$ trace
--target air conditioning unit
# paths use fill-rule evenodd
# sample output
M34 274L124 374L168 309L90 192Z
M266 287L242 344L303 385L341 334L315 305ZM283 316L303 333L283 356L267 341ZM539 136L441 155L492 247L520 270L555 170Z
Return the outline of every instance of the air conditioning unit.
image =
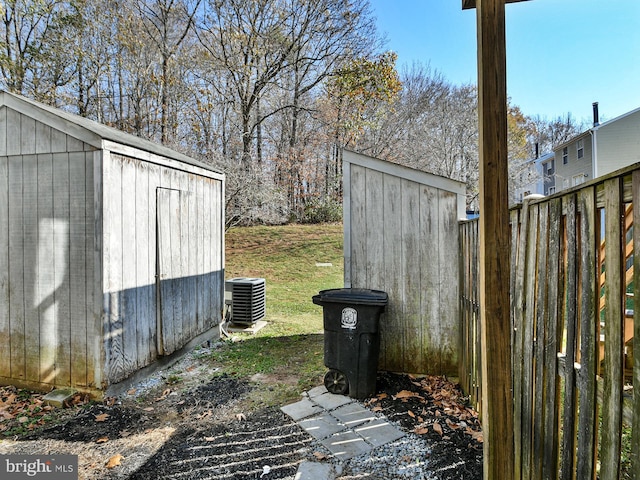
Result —
M234 324L247 325L251 325L264 318L266 309L266 284L264 278L251 278L239 277L225 281L225 304L230 306L230 322Z

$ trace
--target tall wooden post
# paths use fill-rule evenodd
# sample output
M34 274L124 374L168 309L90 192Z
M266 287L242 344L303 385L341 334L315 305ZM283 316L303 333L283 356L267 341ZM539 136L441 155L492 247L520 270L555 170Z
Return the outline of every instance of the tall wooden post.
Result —
M463 8L476 7L478 52L478 95L479 123L480 188L480 297L482 340L482 407L484 446L484 479L489 480L509 480L514 478L514 430L511 357L510 294L510 249L508 195L507 135L506 53L505 22L505 0L463 0Z

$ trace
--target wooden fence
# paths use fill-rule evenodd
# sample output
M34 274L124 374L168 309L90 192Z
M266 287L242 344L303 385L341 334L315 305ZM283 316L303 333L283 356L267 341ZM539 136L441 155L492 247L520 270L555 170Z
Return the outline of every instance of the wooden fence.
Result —
M640 384L640 355L632 355L640 350L640 308L634 308L634 299L640 295L640 255L633 255L634 245L640 245L640 229L633 228L640 220L640 194L640 165L635 166L546 198L529 200L511 211L511 304L515 453L515 479L640 479L640 394L633 394ZM481 411L481 354L478 284L478 221L460 222L461 386Z

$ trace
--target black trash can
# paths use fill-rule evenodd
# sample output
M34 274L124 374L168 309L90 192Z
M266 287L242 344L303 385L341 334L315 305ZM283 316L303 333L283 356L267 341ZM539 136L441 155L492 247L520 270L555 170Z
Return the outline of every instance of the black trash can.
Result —
M324 362L329 371L325 374L324 382L328 391L337 394L348 394L351 398L363 399L375 394L377 369L380 345L379 330L379 319L388 302L387 292L376 290L349 288L321 290L318 295L312 297L313 303L323 307L324 330Z

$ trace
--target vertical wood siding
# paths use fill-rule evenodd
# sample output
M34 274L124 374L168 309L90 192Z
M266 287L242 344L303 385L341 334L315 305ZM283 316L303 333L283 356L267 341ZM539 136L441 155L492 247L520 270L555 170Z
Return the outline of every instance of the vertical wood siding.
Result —
M346 176L348 195L345 236L346 254L345 278L353 288L379 289L389 293L389 302L380 322L380 368L384 370L431 374L457 374L459 341L458 310L458 251L450 246L458 244L458 198L456 194L400 176L351 163Z
M635 255L635 247L640 241L640 230L634 227L640 219L640 169L636 166L598 179L584 186L545 199L528 201L511 211L512 249L511 291L515 460L515 479L540 479L640 478L640 396L636 391L640 382L640 332L636 297L640 295L640 255ZM476 296L477 284L471 273L475 267L477 252L476 221L460 223L462 264L461 287L462 323L461 385L474 401L481 402L480 391L477 316L470 298Z
M94 222L92 153L82 142L71 141L65 134L5 107L0 110L0 221L0 342L0 377L2 381L28 385L71 386L91 388L95 386L95 364L87 347L87 333L101 313L93 301L93 280Z
M100 151L62 132L4 106L0 110L0 359L0 382L44 388L55 386L101 389L119 381L156 360L159 354L169 354L218 324L223 310L224 221L222 217L224 205L223 179L208 178L146 161ZM159 225L158 196L160 190L177 193L177 201L169 206L171 246L163 249L156 237ZM168 287L171 293L163 301L170 304L170 315L158 318L159 294ZM171 269L158 269L158 260L166 257ZM168 274L166 281L156 282L157 274Z
M106 376L109 384L119 382L137 370L148 365L160 355L168 355L179 349L196 336L208 331L219 323L223 305L223 225L221 215L223 204L222 182L124 156L112 154L104 159L104 239L108 246L104 253L105 272L104 276L107 325L105 334Z

